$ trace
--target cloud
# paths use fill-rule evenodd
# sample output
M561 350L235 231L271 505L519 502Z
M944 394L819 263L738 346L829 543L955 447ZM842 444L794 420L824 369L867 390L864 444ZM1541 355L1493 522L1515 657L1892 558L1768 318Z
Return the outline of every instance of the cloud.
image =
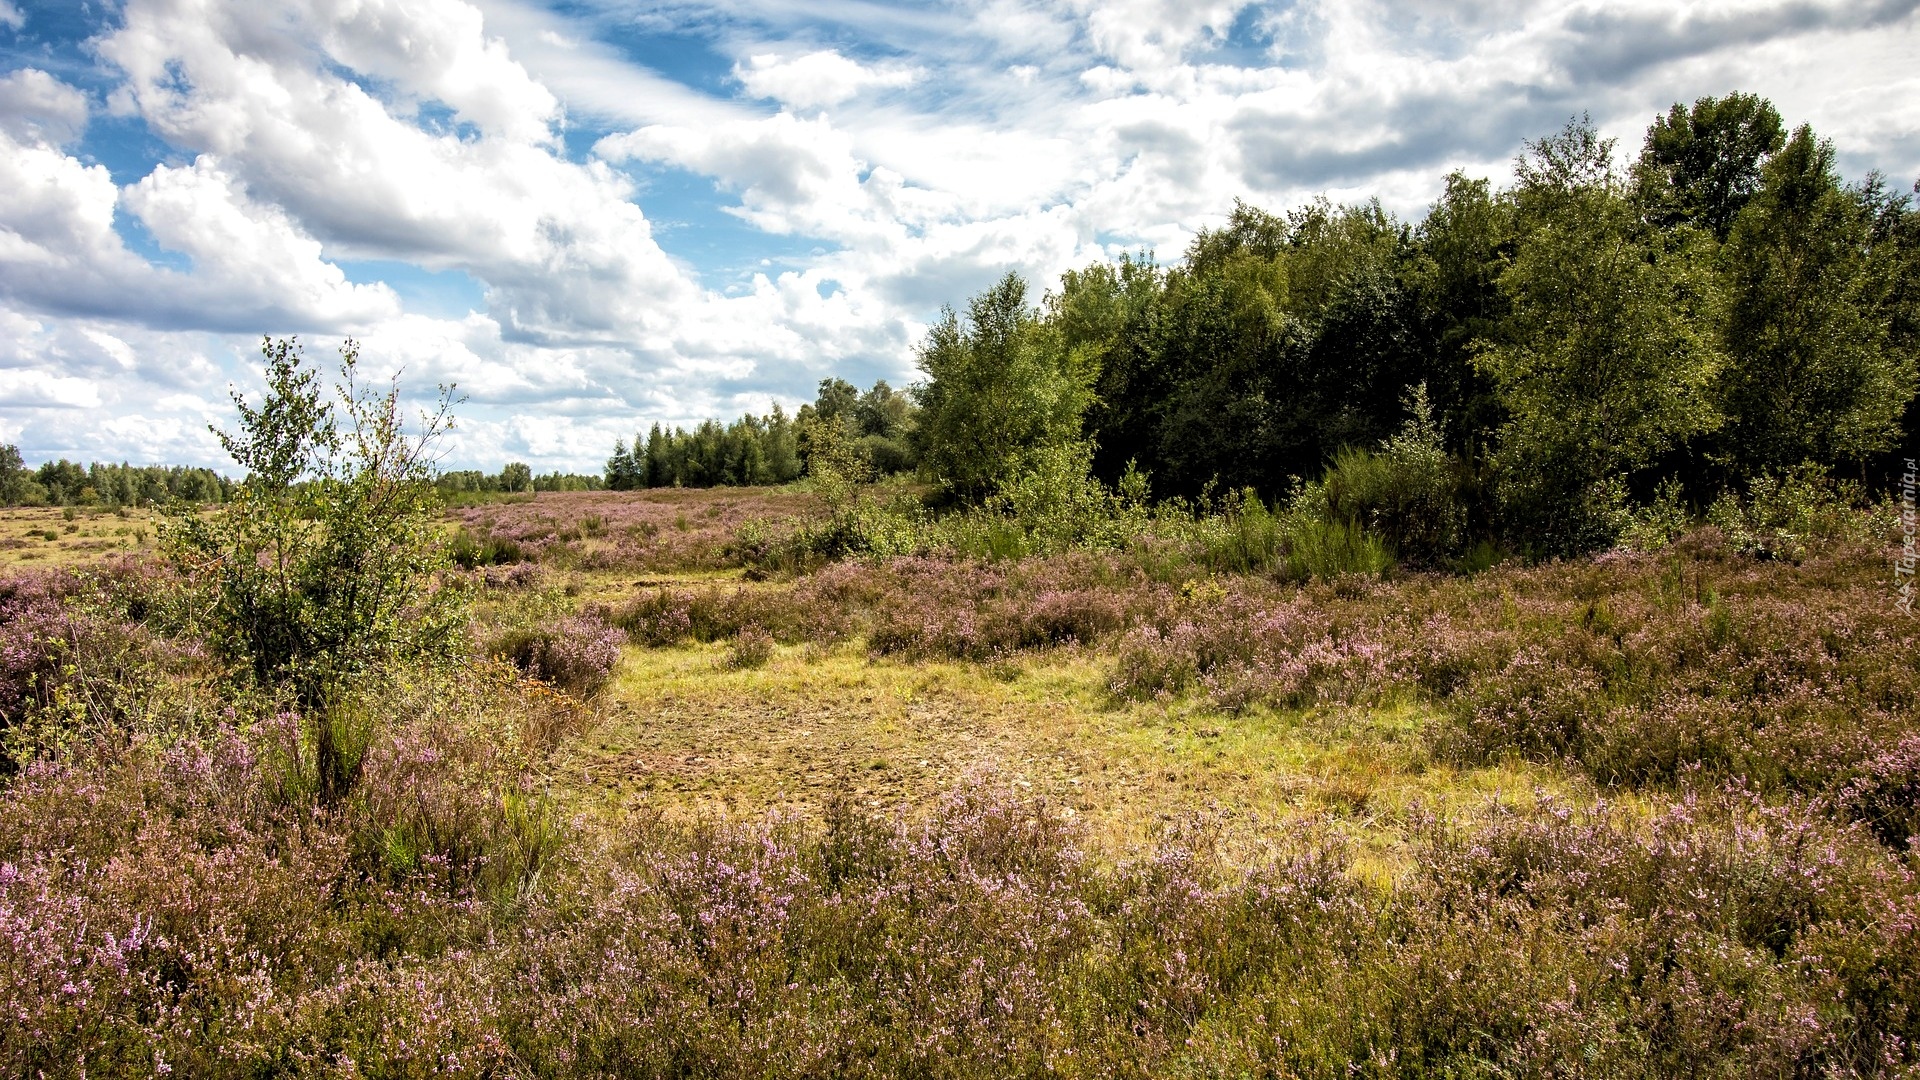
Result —
M555 100L488 38L474 9L444 3L391 11L377 4L296 5L281 13L233 0L217 4L226 18L212 18L187 0L132 0L121 29L99 42L99 51L128 74L117 100L170 142L206 154L233 185L285 211L321 243L347 257L404 260L435 269L462 268L489 285L489 302L516 335L558 342L661 329L691 296L691 286L655 243L628 181L598 163L576 164L556 154L546 122ZM366 64L377 74L408 70L407 55L423 57L423 67L407 78L404 90L443 102L478 128L472 133L429 130L336 69L350 62ZM405 31L407 48L372 45Z
M11 0L0 0L0 25L6 26L16 31L22 28L25 22L24 14L20 10Z
M87 126L89 109L84 93L41 70L23 68L0 77L0 128L17 142L26 144L63 145L73 142Z
M125 192L124 203L162 246L191 258L193 290L199 303L208 307L212 295L247 319L277 325L361 328L400 314L396 296L384 284L352 284L341 269L323 257L321 246L281 207L252 200L215 155L202 155L189 167L160 166Z
M916 81L919 73L908 67L867 67L832 50L821 50L793 56L775 52L753 54L744 64L735 64L734 74L754 97L774 99L792 107L804 110L840 104L872 88L898 88L910 86Z
M87 380L36 370L23 371L0 369L0 400L6 400L11 408L28 407L71 409L95 408L100 405L100 397L93 383Z
M1088 36L1100 53L1129 68L1164 67L1182 61L1195 47L1224 40L1242 9L1249 7L1252 0L1078 0L1072 5L1085 16Z

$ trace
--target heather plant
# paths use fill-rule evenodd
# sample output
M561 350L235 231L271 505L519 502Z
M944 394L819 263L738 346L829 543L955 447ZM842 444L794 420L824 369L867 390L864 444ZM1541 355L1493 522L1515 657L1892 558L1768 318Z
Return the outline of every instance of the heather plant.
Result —
M537 627L509 630L488 649L491 654L505 659L525 674L584 700L597 696L613 678L627 636L598 613L588 612Z
M1910 1066L1920 1006L1913 871L1859 828L1831 823L1804 806L1769 807L1737 787L1636 811L1541 804L1416 822L1406 872L1366 885L1338 832L1308 821L1252 851L1223 844L1216 821L1185 818L1119 864L1092 858L1062 811L971 782L916 821L877 816L838 800L819 823L636 820L595 833L559 828L536 794L503 703L520 697L513 683L480 681L403 690L342 813L312 816L273 797L258 741L229 727L164 749L150 744L36 764L0 792L0 1053L6 1072L50 1076L163 1071L215 1078L310 1066L369 1075L684 1075L690 1069L813 1075L1262 1074L1422 1076L1443 1073L1867 1074Z
M725 662L727 667L735 669L750 669L764 666L773 656L775 644L771 634L756 624L749 624L738 631L726 655Z
M1859 764L1858 775L1838 794L1838 802L1847 814L1863 822L1884 842L1896 850L1920 850L1920 733L1905 734L1890 745L1886 745Z
M194 639L167 634L177 584L161 574L122 564L83 572L46 573L0 580L0 770L11 772L37 758L60 754L72 743L94 738L175 737L202 718L210 705L198 691L198 676L206 658Z

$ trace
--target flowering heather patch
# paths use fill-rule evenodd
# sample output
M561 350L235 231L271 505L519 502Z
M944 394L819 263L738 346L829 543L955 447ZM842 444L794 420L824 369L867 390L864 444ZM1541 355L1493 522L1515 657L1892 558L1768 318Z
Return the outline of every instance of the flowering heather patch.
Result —
M78 584L70 575L43 573L0 579L0 725L10 727L20 722L28 705L44 698L57 676L63 654L71 649L75 620L65 603Z
M280 1069L354 1075L713 1076L1300 1075L1865 1075L1911 1068L1920 1031L1920 896L1911 869L1862 831L1733 791L1673 802L1645 820L1608 809L1554 806L1416 826L1413 869L1387 886L1363 886L1338 835L1309 822L1257 854L1224 855L1206 821L1176 822L1153 848L1114 866L1084 855L1074 826L1048 807L976 783L918 822L870 816L840 802L816 825L777 820L755 825L629 821L605 833L560 833L524 807L520 762L482 716L444 707L429 717L396 720L370 753L367 777L339 813L317 814L273 794L270 757L232 728L165 750L147 747L34 766L0 792L0 1066L10 1075L255 1075Z
M814 501L812 496L779 489L662 489L641 491L541 493L525 502L487 504L450 510L448 514L482 546L489 541L511 542L524 558L559 565L653 573L737 567L754 550L790 532Z
M511 631L488 651L506 659L528 675L544 681L584 700L598 694L611 679L627 636L595 612L565 618L535 629Z
M983 660L1071 644L1110 652L1114 693L1131 698L1201 693L1217 707L1351 705L1412 696L1438 707L1426 737L1443 759L1478 765L1509 757L1569 762L1606 784L1671 784L1702 768L1772 789L1830 793L1860 777L1863 763L1915 733L1920 701L1920 627L1889 604L1878 555L1859 548L1829 551L1798 566L1733 557L1697 538L1664 555L1613 554L1594 560L1501 568L1470 578L1418 574L1382 582L1347 579L1301 587L1254 576L1188 579L1177 588L1132 554L1082 552L1005 563L917 557L842 561L790 582L661 587L642 593L614 618L643 644L728 640L753 625L786 642L862 639L876 655Z
M788 585L662 587L642 594L619 613L616 620L642 642L656 646L687 639L710 641L729 639L747 625L759 625L781 641L832 641L863 634L873 652L914 658L939 657L986 660L1017 652L1071 644L1090 645L1116 634L1170 599L1172 591L1150 582L1138 571L1101 555L1078 553L1011 564L916 556L834 563Z
M0 769L12 769L75 738L113 732L125 733L178 726L177 707L197 689L191 672L206 665L205 649L192 637L162 635L148 627L173 584L163 573L132 563L114 563L78 571L61 571L0 578L0 764Z

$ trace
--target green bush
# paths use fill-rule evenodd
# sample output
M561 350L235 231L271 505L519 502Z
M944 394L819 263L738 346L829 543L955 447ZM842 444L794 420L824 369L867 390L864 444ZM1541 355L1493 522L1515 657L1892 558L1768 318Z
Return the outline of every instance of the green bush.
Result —
M480 537L463 527L456 532L449 546L449 556L455 565L468 570L497 565L506 565L526 561L526 555L521 545L514 539L495 536Z
M1286 564L1290 576L1300 580L1330 580L1351 574L1378 577L1394 565L1394 556L1388 545L1355 522L1307 518L1296 521L1287 532Z
M450 423L447 395L416 437L404 430L397 385L377 394L356 382L357 349L350 340L342 349L341 379L333 394L326 394L293 339L265 342L267 395L257 408L234 393L241 431L218 436L247 477L221 512L207 516L184 504L168 516L161 536L173 565L204 595L210 643L249 687L282 698L307 722L313 785L323 799L336 800L352 786L359 756L340 736L354 726L352 700L414 660L454 655L464 637L462 596L454 590L433 588L436 573L447 565L447 547L436 524L440 506L432 485L433 444Z
M1465 511L1458 496L1459 476L1454 462L1444 449L1440 429L1433 417L1424 384L1414 390L1408 402L1411 415L1400 433L1382 443L1378 450L1347 448L1338 452L1323 481L1326 509L1331 518L1358 523L1389 542L1403 558L1435 565L1459 552L1465 529Z
M1857 483L1831 480L1822 466L1807 462L1781 476L1763 475L1750 482L1745 500L1731 492L1723 494L1708 510L1708 521L1722 530L1735 551L1757 558L1800 562L1823 545L1843 541L1863 542L1872 538L1872 517L1861 508L1864 501Z
M1661 484L1651 504L1628 510L1625 528L1620 532L1619 541L1623 547L1633 550L1651 552L1662 550L1679 538L1691 524L1691 515L1682 499L1682 486L1678 480L1671 478Z
M1286 533L1283 518L1271 511L1251 488L1242 489L1238 505L1230 505L1220 519L1220 529L1207 531L1202 538L1204 564L1215 571L1235 573L1269 573L1283 565L1286 546Z

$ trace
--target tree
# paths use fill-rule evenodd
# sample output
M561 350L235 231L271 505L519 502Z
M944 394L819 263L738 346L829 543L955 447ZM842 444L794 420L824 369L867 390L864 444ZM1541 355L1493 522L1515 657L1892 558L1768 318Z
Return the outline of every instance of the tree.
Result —
M0 505L14 506L23 501L26 482L31 478L24 466L22 455L15 444L0 445Z
M1517 249L1512 201L1494 197L1489 182L1456 172L1447 176L1445 189L1416 233L1417 251L1407 272L1408 287L1418 299L1420 333L1433 353L1427 383L1452 448L1464 450L1498 427L1502 419L1492 387L1472 364L1476 343L1491 338L1507 315L1507 299L1498 282Z
M532 470L526 463L512 462L504 466L499 478L500 491L511 493L527 493L534 491Z
M212 643L244 682L281 698L302 716L312 760L310 777L323 801L342 797L356 777L360 745L350 706L354 696L391 676L398 664L453 654L462 630L460 595L434 586L435 574L450 564L437 524L438 503L432 487L433 447L451 424L449 390L415 435L404 430L397 383L379 394L357 382L358 348L349 340L342 348L341 381L328 396L293 339L263 342L268 392L256 407L234 392L240 431L215 433L246 476L223 511L209 516L178 506L162 526L167 555L204 594Z
M644 454L638 455L629 452L625 440L617 440L614 454L609 459L605 467L605 483L608 490L619 491L631 490L644 486ZM640 444L636 438L636 449Z
M823 420L852 424L859 402L859 391L850 383L840 378L828 378L820 381L814 409L816 415Z
M1030 468L1045 449L1080 441L1082 416L1091 400L1095 372L1085 351L1065 348L1057 332L1027 305L1025 281L1012 272L970 302L965 323L949 307L919 348L919 368L928 377L912 391L922 411L916 437L923 472L961 499L978 499L992 493L1001 482Z
M1634 174L1648 217L1662 228L1691 223L1707 229L1725 241L1739 212L1760 189L1762 164L1782 147L1785 133L1781 118L1770 102L1755 95L1734 92L1723 98L1701 97L1689 110L1677 103L1650 127Z
M1889 315L1876 301L1888 275L1873 257L1875 220L1865 201L1842 187L1833 168L1833 148L1802 125L1766 165L1762 188L1735 222L1723 255L1732 296L1723 336L1731 358L1718 387L1728 422L1721 444L1723 458L1742 473L1777 472L1809 460L1825 465L1857 460L1892 445L1900 436L1899 419L1914 391L1915 357L1889 337Z
M1561 133L1533 145L1520 163L1516 201L1525 226L1516 258L1499 279L1511 309L1496 338L1476 356L1476 365L1496 388L1507 415L1496 456L1509 522L1527 542L1558 553L1610 542L1606 492L1619 478L1720 421L1709 392L1724 360L1712 333L1717 314L1710 241L1696 228L1661 234L1642 225L1610 165L1611 143L1598 138L1589 124L1576 121Z

